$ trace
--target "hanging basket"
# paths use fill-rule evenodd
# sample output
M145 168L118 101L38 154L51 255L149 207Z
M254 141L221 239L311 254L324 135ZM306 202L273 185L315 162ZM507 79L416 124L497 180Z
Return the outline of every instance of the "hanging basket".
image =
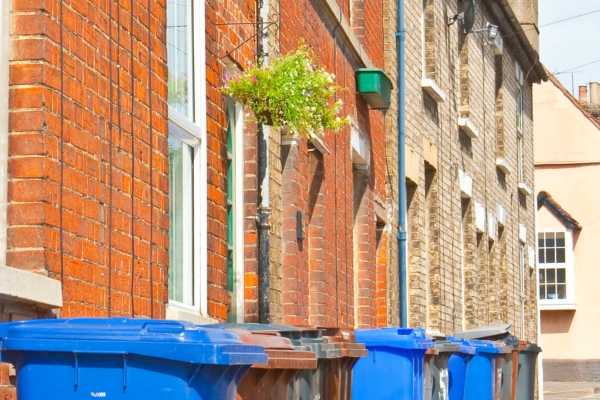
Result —
M258 115L258 120L264 125L268 126L272 126L274 125L273 121L272 114L270 111L266 111Z

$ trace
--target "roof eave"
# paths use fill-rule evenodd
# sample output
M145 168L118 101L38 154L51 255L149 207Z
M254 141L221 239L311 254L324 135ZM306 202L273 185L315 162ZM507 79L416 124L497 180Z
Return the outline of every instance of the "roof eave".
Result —
M483 0L486 5L491 11L495 19L504 33L504 37L513 45L517 58L529 75L527 79L535 83L548 80L548 76L541 63L538 52L535 50L527 37L512 8L507 0Z

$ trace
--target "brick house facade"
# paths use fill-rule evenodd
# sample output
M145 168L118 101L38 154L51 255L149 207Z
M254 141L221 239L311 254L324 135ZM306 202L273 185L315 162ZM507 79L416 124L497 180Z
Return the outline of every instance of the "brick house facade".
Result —
M169 226L167 120L167 60L165 3L161 1L16 1L2 2L2 90L0 175L1 213L0 321L51 317L92 317L125 316L164 318L167 299ZM14 398L14 388L9 386L9 365L0 364L0 398Z
M513 1L514 10L506 2L478 1L473 30L482 30L465 35L461 21L448 25L448 18L460 13L462 2L431 0L405 2L406 26L406 161L408 224L408 325L447 334L484 325L508 322L514 326L513 334L536 342L538 331L535 261L535 199L533 195L533 136L532 83L547 78L537 59L537 34L525 33L518 22L537 24L537 14L532 17L530 11L538 8L535 1ZM499 26L499 34L493 40L486 29L487 22ZM395 62L391 39L386 57L390 66ZM397 28L393 25L387 28L385 37L390 38ZM386 140L394 141L393 131Z
M364 328L399 325L398 222L398 129L396 26L396 1L280 0L191 0L105 1L15 0L3 4L2 42L0 130L0 268L0 319L6 321L28 318L91 316L126 316L183 319L201 323L221 321L259 321L261 284L260 230L268 229L268 321L276 323ZM448 28L445 15L457 13L456 1L406 1L406 92L409 295L409 326L449 332L496 322L512 322L518 335L535 341L538 327L525 321L537 321L535 274L531 275L535 203L527 189L533 187L531 83L545 77L535 67L534 51L505 2L482 0L475 26L502 21L499 34L510 37L501 46L484 42L484 33L460 34L458 22ZM336 134L327 133L321 141L292 137L275 128L256 126L250 114L219 93L224 77L255 63L259 54L268 60L295 49L302 37L345 90L339 94L352 124ZM382 68L393 82L392 105L388 111L371 110L356 90L356 68ZM14 397L6 364L0 364L0 396ZM517 101L522 107L522 122L517 130ZM263 170L268 179L258 181Z
M261 199L268 197L269 227L269 321L306 325L374 327L387 325L387 277L388 263L386 226L390 225L386 211L386 189L387 171L385 162L384 115L382 111L370 110L355 88L355 69L362 67L383 67L382 2L370 2L365 13L363 2L355 2L351 5L329 1L276 2L266 1L245 10L257 10L264 22L273 22L261 37L258 46L272 58L296 49L301 38L313 49L327 70L335 75L337 84L348 89L339 94L344 103L343 114L351 116L352 124L336 134L328 133L318 142L286 135L276 128L262 127L268 145L268 184L268 196L263 195L259 190L258 126L246 123L244 127L244 176L232 185L245 194L239 197L245 211L236 226L243 226L244 253L235 252L234 263L243 273L234 272L237 282L229 293L225 287L215 289L233 300L227 301L221 296L220 314L210 316L227 319L227 304L236 309L232 320L254 322L259 321L259 237L257 215L264 204ZM235 51L227 62L222 60L217 85L221 85L228 62L241 67L254 60L246 58L247 53ZM241 39L219 43L224 49L218 54L227 54ZM223 122L221 146L225 146L227 124ZM363 155L358 153L352 142L363 144ZM298 224L304 225L304 237L298 237ZM228 13L218 21L235 22ZM221 98L222 113L226 113L226 100ZM244 21L251 22L254 17L250 12ZM227 263L223 259L222 272L226 273ZM223 31L232 29L222 24ZM232 37L227 32L222 37Z

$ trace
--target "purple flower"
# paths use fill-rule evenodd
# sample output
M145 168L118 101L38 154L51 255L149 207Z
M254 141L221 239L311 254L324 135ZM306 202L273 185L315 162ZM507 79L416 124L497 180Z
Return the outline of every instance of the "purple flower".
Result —
M253 76L252 79L252 81L256 83L257 82L257 78Z
M307 95L311 95L311 91L307 91L306 93Z

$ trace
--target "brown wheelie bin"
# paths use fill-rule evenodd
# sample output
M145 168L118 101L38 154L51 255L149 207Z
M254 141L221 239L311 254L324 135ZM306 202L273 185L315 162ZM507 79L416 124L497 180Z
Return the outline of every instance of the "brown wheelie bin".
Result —
M354 332L352 329L338 328L321 328L324 330L323 337L330 343L338 343L342 351L342 357L333 359L331 364L328 369L324 372L324 396L323 400L352 400L352 370L359 358L368 356L368 351L365 344L360 343L356 343Z
M238 329L229 329L236 332L244 343L263 346L268 357L268 363L264 365L254 365L238 384L238 400L287 400L290 384L298 372L304 370L313 370L317 368L317 362L316 353L309 351L297 350L290 339L282 337L279 333L252 333L246 330Z

